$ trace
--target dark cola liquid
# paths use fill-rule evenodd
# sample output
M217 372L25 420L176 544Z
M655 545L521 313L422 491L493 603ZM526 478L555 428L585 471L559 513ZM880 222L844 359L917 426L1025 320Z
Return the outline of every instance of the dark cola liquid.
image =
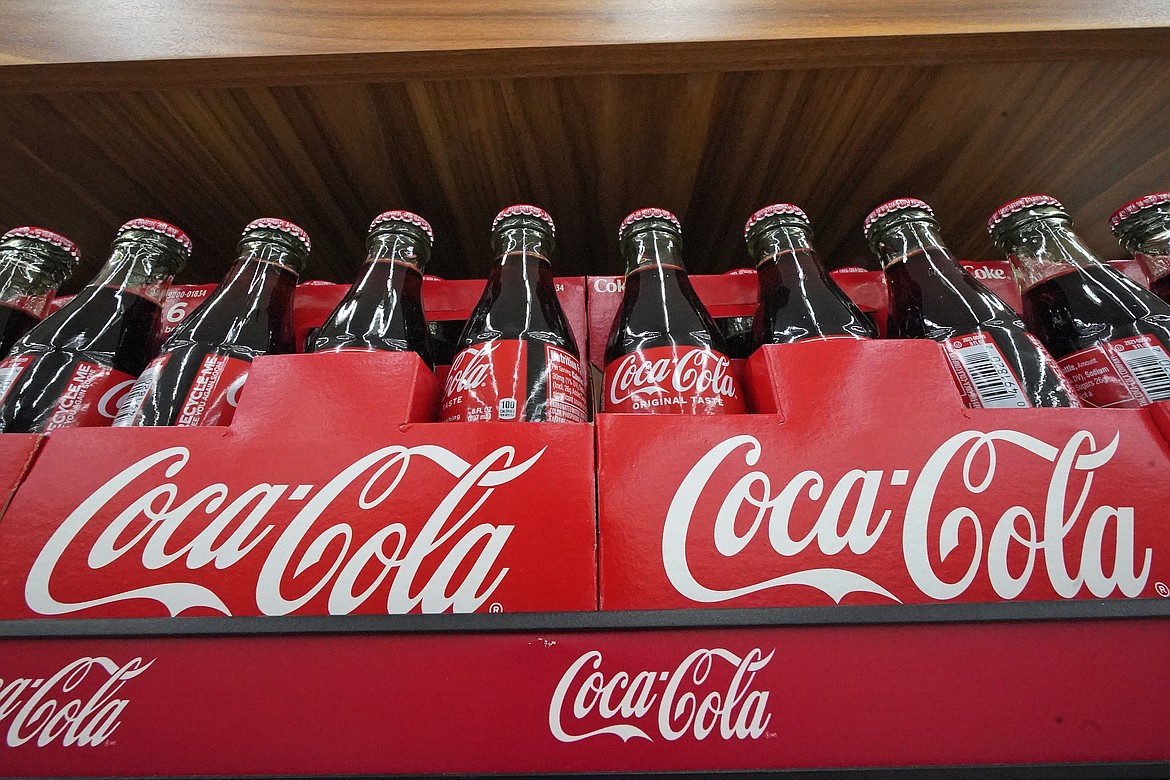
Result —
M605 357L606 365L628 354L657 347L685 346L706 347L720 354L727 355L727 348L721 332L699 299L685 272L675 266L655 264L636 269L627 275L621 308L608 339Z
M361 349L416 352L430 367L434 365L421 299L422 276L414 266L394 261L367 262L364 275L352 288L327 320L312 336L307 351L312 352L343 349Z
M466 320L431 320L426 323L429 337L429 349L434 365L450 365L457 351L460 337L466 325Z
M247 261L237 265L226 281L167 338L160 352L167 359L158 367L148 392L143 386L134 389L145 394L131 400L141 403L141 410L129 421L118 420L119 425L163 426L174 425L181 419L190 390L195 384L209 356L225 357L250 363L257 356L268 354L288 354L296 351L292 314L296 275L280 265L261 261Z
M805 250L783 251L772 261L764 261L757 268L760 290L760 301L753 323L753 341L755 345L791 343L808 339L834 337L876 338L878 334L875 326L840 289L819 265L813 252Z
M8 354L17 340L23 336L42 320L21 309L5 304L0 304L0 360Z
M1117 270L1106 266L1091 266L1055 276L1035 285L1023 293L1024 316L1031 329L1058 359L1099 343L1139 335L1153 336L1170 350L1170 305Z
M749 357L753 349L754 344L753 331L753 317L727 317L714 319L723 337L726 349L726 356L733 359L741 359Z
M81 294L31 329L13 348L9 358L23 357L29 361L0 404L0 430L7 432L39 432L47 426L63 392L70 383L79 364L85 363L106 367L132 378L140 374L151 358L150 346L160 315L160 305L154 301L121 288L103 286Z
M927 338L941 343L957 337L983 332L992 340L1033 407L1067 407L1080 405L1055 366L1028 336L1025 324L1011 308L983 285L957 266L946 251L930 248L911 253L905 261L894 263L885 269L890 284L889 338Z
M531 254L518 254L504 258L493 267L483 294L464 327L456 352L489 342L519 340L527 343L526 381L527 387L519 420L542 423L548 419L548 384L549 368L544 345L551 345L567 352L579 360L579 352L567 320L557 299L550 265L543 259Z

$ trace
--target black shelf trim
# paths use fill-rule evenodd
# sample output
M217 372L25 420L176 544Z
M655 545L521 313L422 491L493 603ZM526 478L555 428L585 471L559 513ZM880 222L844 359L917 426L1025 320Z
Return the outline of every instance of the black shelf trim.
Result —
M716 609L407 615L271 616L146 618L39 619L0 621L0 639L20 638L218 636L336 634L567 632L587 631L820 626L1119 619L1170 617L1170 599L1112 599L1102 600L1036 601L1005 603L943 604Z

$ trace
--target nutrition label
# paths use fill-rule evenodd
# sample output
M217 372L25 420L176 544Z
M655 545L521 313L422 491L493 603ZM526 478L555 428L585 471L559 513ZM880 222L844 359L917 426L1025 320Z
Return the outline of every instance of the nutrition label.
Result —
M1170 399L1170 357L1162 344L1152 336L1140 335L1099 344L1064 357L1058 361L1062 370L1084 400L1095 407L1136 407L1157 401Z

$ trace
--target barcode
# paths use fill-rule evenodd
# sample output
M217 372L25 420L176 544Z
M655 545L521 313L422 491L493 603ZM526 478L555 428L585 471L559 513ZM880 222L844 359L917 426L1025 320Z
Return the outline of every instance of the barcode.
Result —
M18 378L25 366L24 362L18 361L7 366L0 366L0 401L6 396Z
M1156 345L1135 349L1116 352L1138 383L1150 402L1170 399L1170 358L1161 347Z
M116 427L129 426L133 424L142 407L158 371L148 369L138 380L127 394L123 397L117 414L112 425Z
M1031 406L1015 377L994 344L983 343L955 350L967 373L983 407L998 408L1023 408Z

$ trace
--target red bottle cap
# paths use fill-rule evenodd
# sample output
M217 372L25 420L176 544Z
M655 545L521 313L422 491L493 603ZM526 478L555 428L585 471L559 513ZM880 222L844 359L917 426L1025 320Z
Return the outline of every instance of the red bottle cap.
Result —
M131 230L144 230L158 233L169 237L179 242L189 256L192 251L192 242L185 232L168 222L149 218L138 218L126 222L118 231L118 235Z
M636 222L646 219L657 219L669 221L681 232L681 225L678 219L670 212L660 208L650 207L636 210L627 216L620 224L618 234L619 242L629 227Z
M268 229L283 232L293 237L301 243L306 253L311 252L311 241L306 231L293 223L278 218L260 218L254 220L246 225L243 231L243 235L255 229Z
M1111 230L1116 231L1120 223L1124 220L1148 208L1170 203L1170 192L1160 192L1149 194L1134 200L1120 208L1111 216L1109 223Z
M894 212L912 208L924 210L933 216L934 212L926 202L916 198L899 198L884 203L872 210L863 222L863 233L868 237L873 224L882 217Z
M809 220L805 212L795 205L786 203L778 203L767 206L756 211L748 220L745 225L744 232L745 240L753 227L759 222L768 217L779 214L787 214L796 216L808 222Z
M80 261L80 253L78 247L69 239L53 231L38 227L30 226L20 226L12 229L0 236L0 242L12 237L22 237L41 241L50 244L66 251L78 262Z
M987 228L990 233L997 224L1007 217L1022 210L1036 206L1047 205L1054 206L1063 210L1063 206L1058 200L1051 196L1040 194L1022 197L1009 202L997 209L988 220Z
M433 230L427 221L420 216L411 212L402 210L390 210L382 213L375 217L371 223L369 229L372 232L376 226L389 221L404 222L415 226L421 229L433 244L434 238Z
M531 216L541 220L547 224L551 232L555 235L555 224L549 214L544 210L536 206L525 204L517 204L508 207L499 212L492 222L492 230L494 230L500 221L511 216L522 215Z

